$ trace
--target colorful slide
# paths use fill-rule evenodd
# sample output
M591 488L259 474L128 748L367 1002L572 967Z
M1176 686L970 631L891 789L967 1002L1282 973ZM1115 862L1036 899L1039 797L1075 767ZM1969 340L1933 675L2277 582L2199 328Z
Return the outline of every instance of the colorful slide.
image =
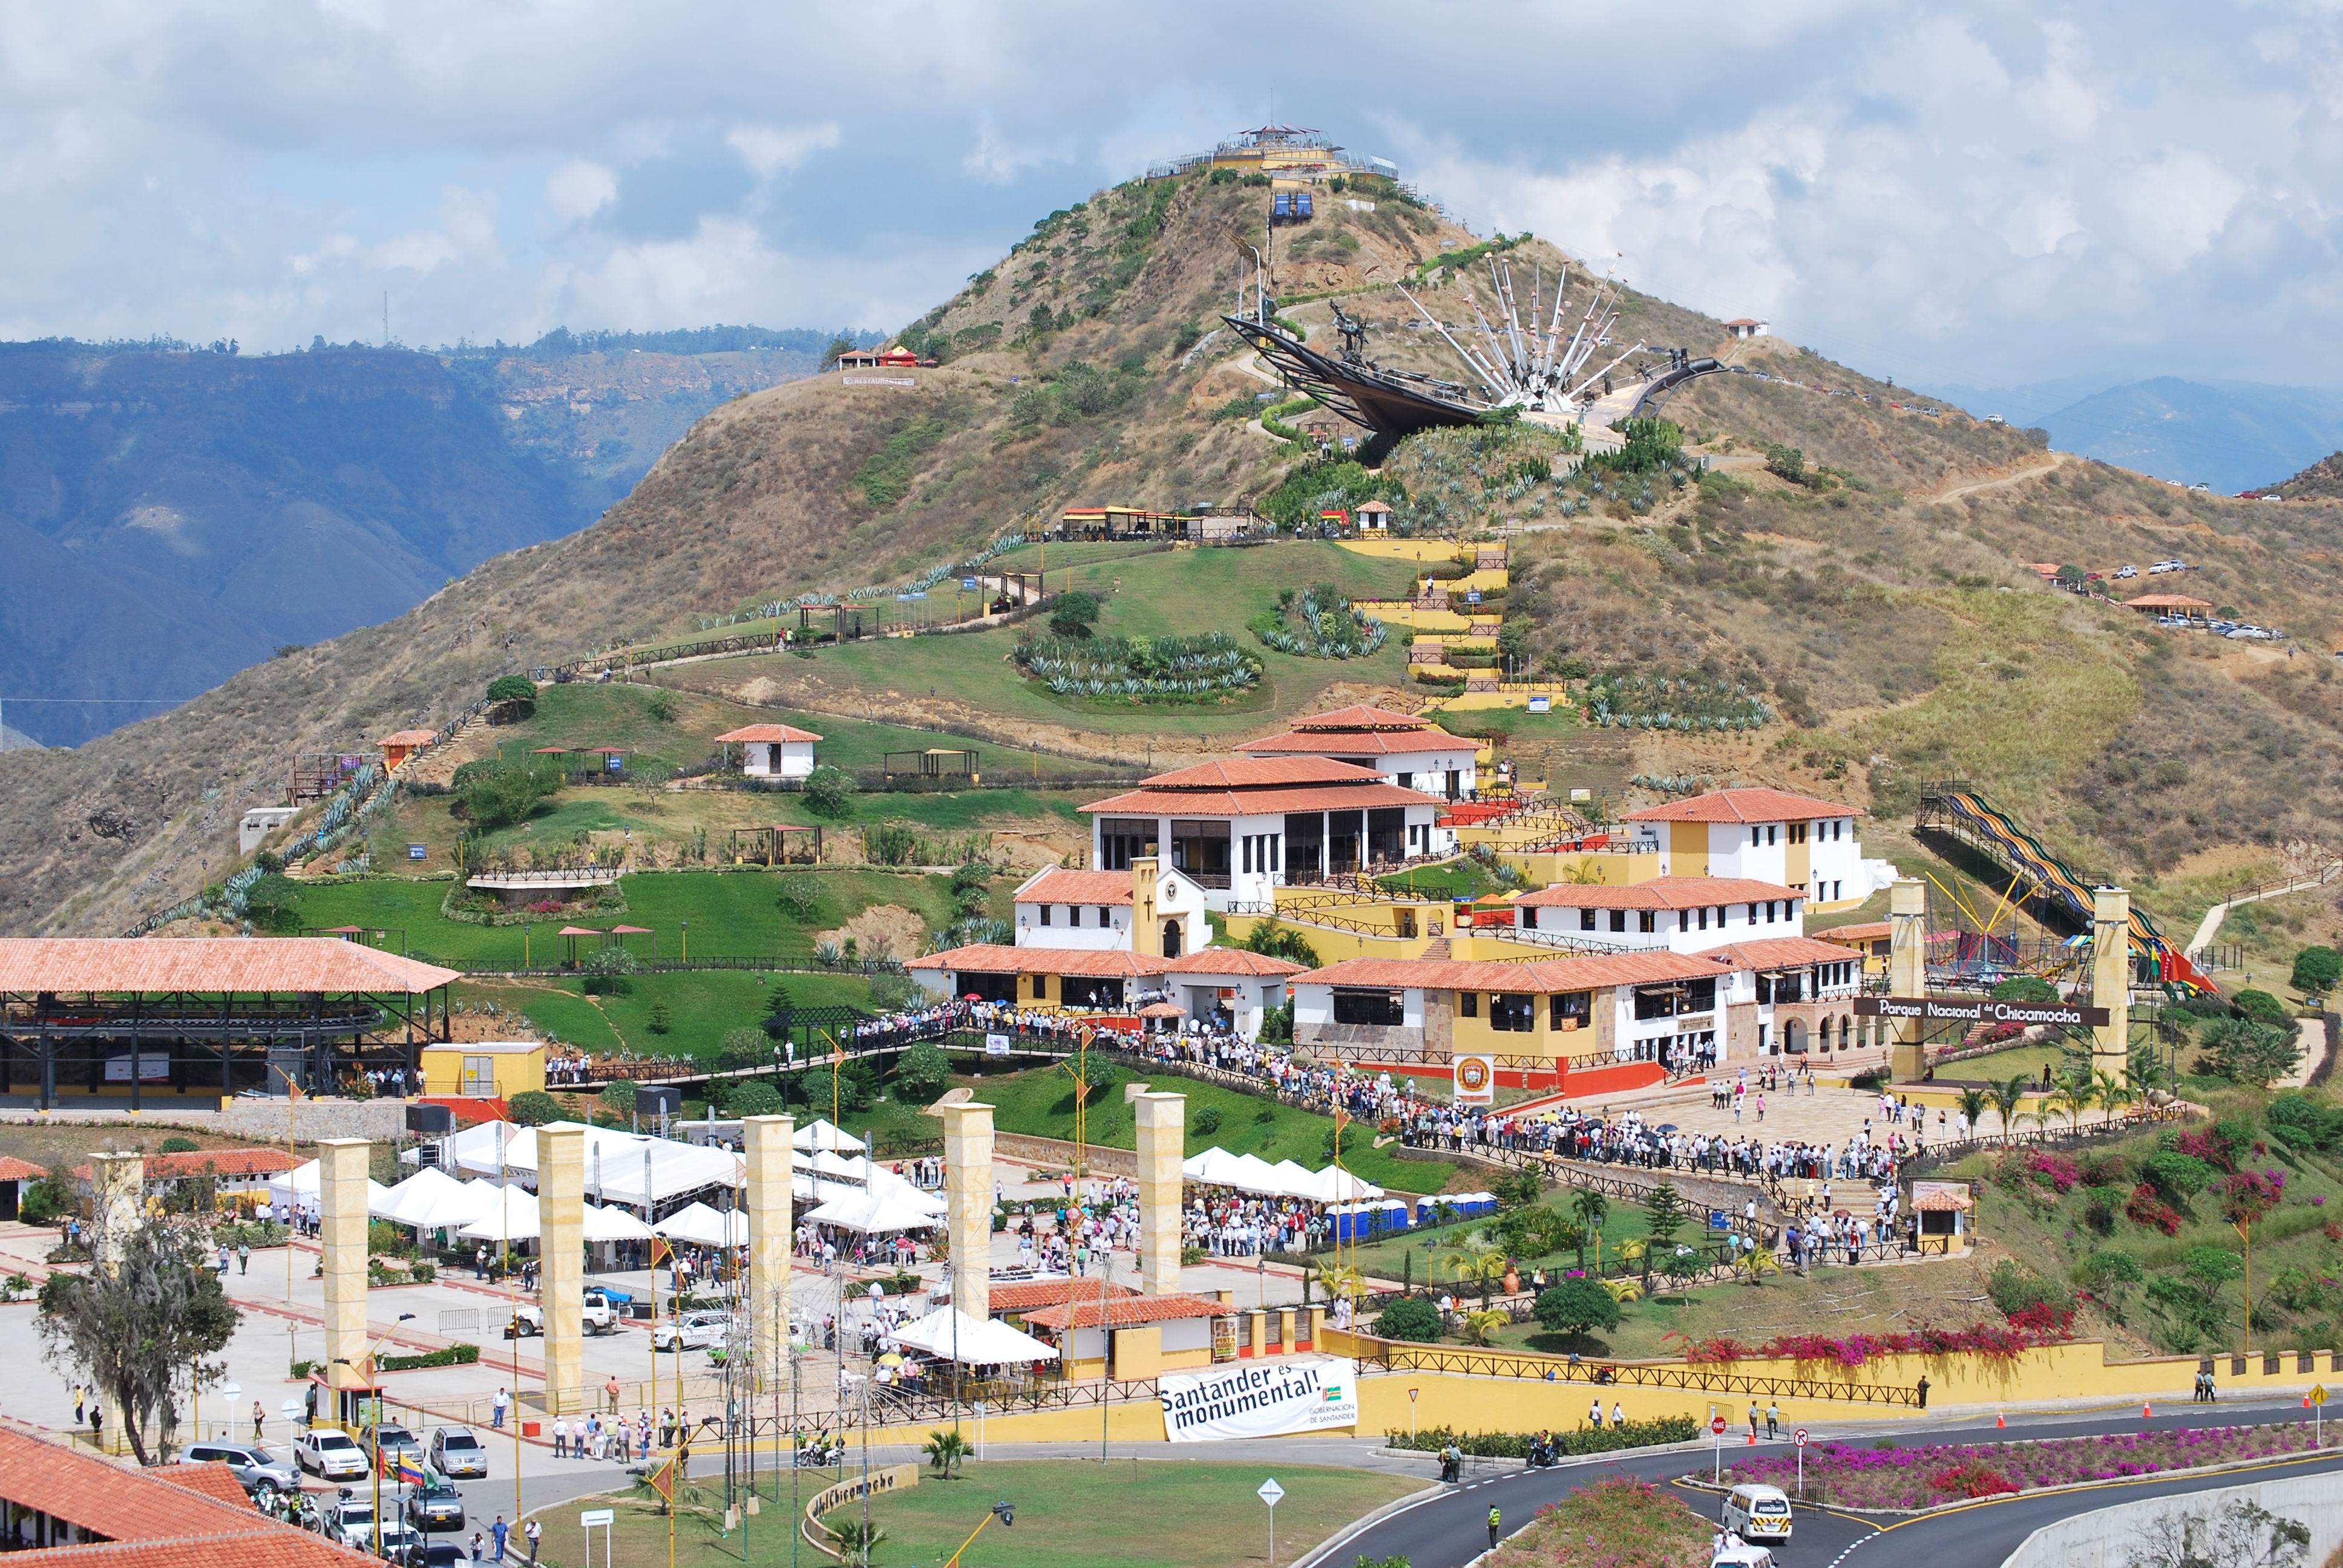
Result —
M2020 880L2020 893L2039 893L2065 910L2083 931L2090 929L2094 912L2093 883L2054 855L2019 824L1980 794L1965 786L1954 785L1927 791L1922 800L1922 825L1946 827L2011 868ZM2216 989L2178 948L2163 937L2147 914L2135 904L2130 916L2134 956L2154 963L2156 976L2164 983L2198 991Z

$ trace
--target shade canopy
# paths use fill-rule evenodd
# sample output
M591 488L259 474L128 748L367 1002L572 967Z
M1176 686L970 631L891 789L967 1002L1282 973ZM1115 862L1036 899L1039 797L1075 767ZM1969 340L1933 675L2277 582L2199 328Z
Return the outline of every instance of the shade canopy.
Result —
M508 1187L498 1196L496 1202L477 1220L462 1227L458 1233L467 1239L491 1241L528 1241L538 1237L540 1226L539 1203L535 1195L518 1187Z
M610 1129L586 1127L584 1132L583 1170L588 1191L602 1202L620 1202L638 1209L712 1188L739 1188L745 1181L745 1160L738 1153ZM465 1130L450 1140L451 1161L462 1173L492 1176L501 1170L534 1181L537 1167L537 1130L488 1121ZM646 1194L645 1154L649 1157L649 1191ZM504 1136L500 1163L498 1131Z
M291 1206L297 1201L313 1207L318 1200L320 1176L317 1161L313 1160L271 1178L267 1185L271 1204ZM387 1201L390 1190L368 1178L367 1184L367 1205L369 1214L375 1213L379 1206Z
M410 1211L419 1215L446 1194L461 1192L464 1184L434 1167L423 1166L414 1175L386 1191L381 1203L369 1205L369 1216L411 1225L421 1224L421 1219L409 1217Z
M748 1218L738 1211L726 1214L697 1201L658 1222L651 1230L670 1241L707 1246L729 1247L745 1245L748 1241Z
M584 1206L584 1239L589 1242L648 1240L655 1235L654 1230L627 1210L615 1206L598 1206L589 1203Z
M797 1149L809 1151L842 1151L858 1153L867 1151L868 1144L825 1119L818 1119L795 1131L792 1142Z
M1232 1155L1215 1146L1186 1160L1182 1167L1187 1181L1266 1196L1293 1197L1322 1203L1353 1201L1383 1196L1383 1190L1333 1166L1314 1173L1289 1159L1272 1166L1251 1155Z
M922 1201L916 1189L905 1185L876 1186L852 1197L842 1197L825 1202L808 1214L811 1221L861 1233L883 1233L931 1228L940 1222L940 1218Z
M931 1355L966 1364L980 1365L1060 1359L1058 1349L999 1320L977 1320L949 1305L892 1332L897 1343Z

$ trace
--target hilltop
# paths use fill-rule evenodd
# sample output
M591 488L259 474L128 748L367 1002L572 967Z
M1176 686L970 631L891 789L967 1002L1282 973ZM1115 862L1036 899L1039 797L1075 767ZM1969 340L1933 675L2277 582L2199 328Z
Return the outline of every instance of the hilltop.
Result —
M1779 719L1749 733L1584 728L1564 715L1457 714L1562 781L1620 788L1655 774L1769 782L1850 799L1894 821L1928 778L1966 773L2019 809L2047 842L2094 872L2196 889L2318 849L2339 799L2330 684L2343 508L2230 503L2040 447L2037 437L1906 395L1777 337L1734 343L1715 319L1625 288L1614 339L1723 354L1745 372L1695 381L1666 410L1709 474L1570 475L1562 437L1526 427L1432 433L1401 443L1373 473L1340 461L1316 467L1257 418L1272 383L1217 320L1267 239L1262 190L1201 174L1129 183L1043 218L1010 256L905 329L900 341L940 363L909 378L820 375L750 394L710 410L608 515L578 534L494 557L403 616L248 669L186 709L65 754L6 753L8 929L110 931L226 869L221 837L242 807L275 799L287 752L353 747L393 729L447 721L498 674L695 632L801 594L880 588L967 558L1003 533L1072 504L1255 506L1285 518L1388 494L1401 526L1510 538L1522 658L1566 690L1606 674L1723 683L1762 693ZM1406 683L1403 637L1359 661L1262 656L1264 678L1247 696L1171 708L1056 697L1014 676L1005 631L673 667L655 678L722 701L935 725L1121 767L1219 748L1328 697L1423 700ZM1324 342L1334 300L1368 321L1377 359L1454 377L1455 360L1389 285L1402 279L1443 320L1469 322L1493 250L1524 284L1568 260L1543 239L1474 236L1403 191L1347 192L1302 233L1276 229L1277 294L1286 318ZM1102 635L1246 631L1294 571L1366 597L1404 587L1405 575L1355 556L1210 550L1135 558L1127 547L1052 547L1049 566L1106 598ZM2114 570L2179 555L2194 568L2177 587L2292 634L2288 645L2228 643L2047 587L2027 562ZM1039 566L1030 545L987 570Z
M711 407L811 371L830 335L724 328L649 341L556 334L524 347L424 353L324 345L289 355L62 341L0 346L0 531L12 555L11 591L0 612L0 688L19 700L11 725L50 745L73 745L185 698L276 653L395 617L489 557L578 530L630 489L659 455Z

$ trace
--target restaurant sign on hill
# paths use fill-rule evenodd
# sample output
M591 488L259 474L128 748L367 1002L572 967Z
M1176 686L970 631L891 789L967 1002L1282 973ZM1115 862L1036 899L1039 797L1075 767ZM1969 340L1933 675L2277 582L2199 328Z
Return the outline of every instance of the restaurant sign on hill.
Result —
M1982 999L1870 997L1856 997L1853 1010L1857 1016L1917 1020L1926 1023L1944 1022L2099 1027L2110 1021L2107 1009L2061 1002L2000 1000Z

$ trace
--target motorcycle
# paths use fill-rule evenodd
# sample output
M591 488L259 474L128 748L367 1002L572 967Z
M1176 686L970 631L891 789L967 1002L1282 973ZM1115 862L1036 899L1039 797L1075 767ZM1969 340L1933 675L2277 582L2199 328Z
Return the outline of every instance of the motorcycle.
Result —
M822 1469L834 1468L844 1462L845 1446L841 1439L831 1438L823 1433L817 1433L814 1438L797 1448L796 1467Z

